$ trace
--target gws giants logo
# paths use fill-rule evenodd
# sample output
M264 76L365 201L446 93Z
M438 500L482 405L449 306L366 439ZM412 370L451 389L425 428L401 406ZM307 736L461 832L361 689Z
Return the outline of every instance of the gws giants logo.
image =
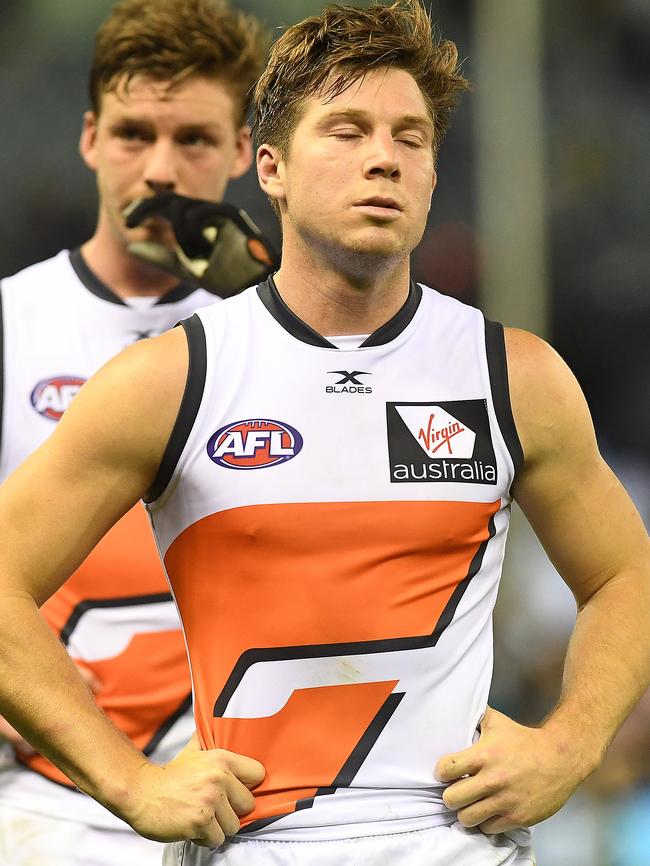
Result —
M257 469L276 465L290 460L299 453L303 445L302 436L297 430L285 423L268 419L250 419L229 424L221 428L212 435L207 445L208 456L217 464L228 468L239 469Z
M496 461L491 436L485 400L469 400L426 403L387 404L387 419L391 482L442 482L495 484L497 479Z
M86 380L80 377L65 375L59 375L40 381L34 388L31 394L31 403L39 414L54 421L59 421L63 414Z

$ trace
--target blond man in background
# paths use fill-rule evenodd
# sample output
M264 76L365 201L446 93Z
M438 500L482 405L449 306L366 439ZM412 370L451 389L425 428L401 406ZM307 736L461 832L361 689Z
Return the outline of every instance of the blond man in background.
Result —
M164 332L198 308L218 300L188 275L185 280L134 255L132 249L175 252L176 240L169 222L154 216L128 229L123 212L135 202L164 194L220 202L229 180L243 175L253 160L247 116L251 89L263 66L268 38L256 20L230 8L226 0L122 0L98 30L90 77L91 108L84 115L79 149L84 162L96 175L100 203L94 235L82 246L30 267L0 283L0 364L0 480L6 477L51 434L83 382L118 352L135 341ZM41 609L45 620L78 665L104 715L154 762L170 760L193 732L190 678L179 620L141 504L128 511L66 583ZM161 863L161 846L136 834L128 825L77 789L74 783L0 718L0 736L14 746L17 762L0 773L0 862L5 866L40 863L55 866ZM46 481L40 490L45 501L53 491ZM52 518L66 522L69 518L61 511ZM47 712L47 724L56 724L56 718Z

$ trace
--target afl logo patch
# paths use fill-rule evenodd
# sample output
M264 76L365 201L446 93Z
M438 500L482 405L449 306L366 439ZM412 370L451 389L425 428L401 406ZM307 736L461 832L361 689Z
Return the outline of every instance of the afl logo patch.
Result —
M40 415L58 422L86 380L78 376L60 375L41 380L34 388L30 398L33 406Z
M273 466L290 460L299 453L303 445L302 436L296 429L285 423L268 419L250 419L231 423L221 428L212 435L207 444L207 453L211 460L219 465L234 469L257 469Z

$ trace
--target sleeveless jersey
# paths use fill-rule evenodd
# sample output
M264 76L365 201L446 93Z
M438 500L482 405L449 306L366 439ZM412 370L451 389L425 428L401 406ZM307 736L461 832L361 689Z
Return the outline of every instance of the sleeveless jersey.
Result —
M425 287L412 284L407 302L397 315L355 349L341 350L313 331L287 308L271 280L228 301L200 311L185 324L190 350L190 374L178 422L147 504L188 642L198 732L204 748L221 747L259 759L267 775L256 791L256 810L242 822L243 835L291 840L333 838L408 830L450 821L433 770L441 755L471 746L486 705L492 670L491 622L509 520L511 484L522 455L509 404L503 327L485 321L479 311Z
M90 669L102 684L95 700L112 721L155 761L169 760L192 733L191 690L185 647L176 612L160 562L144 507L139 503L103 539L77 571L42 608L43 615L77 662ZM2 326L3 393L1 402L0 479L5 477L47 438L83 382L132 341L161 333L202 306L215 301L214 295L182 285L148 307L132 307L113 294L90 272L79 251L64 251L1 282L0 291ZM61 789L18 770L10 784L3 775L0 796L48 812L71 812ZM75 792L74 816L87 815L89 823L112 826L119 820L98 805ZM47 779L72 787L64 774L39 754L24 763Z

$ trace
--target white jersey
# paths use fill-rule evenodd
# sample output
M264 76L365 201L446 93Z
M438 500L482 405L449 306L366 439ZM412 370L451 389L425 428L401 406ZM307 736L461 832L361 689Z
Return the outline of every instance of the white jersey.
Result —
M190 374L176 429L148 507L188 642L197 727L204 748L220 747L258 758L268 771L256 794L256 810L243 821L243 834L269 839L312 840L397 832L451 822L433 775L439 757L472 745L487 701L492 669L492 620L510 512L510 486L523 456L510 409L503 329L472 308L415 283L401 312L356 348L340 349L310 329L285 306L271 280L232 299L199 312L184 324L190 347Z
M192 733L191 692L185 649L175 607L160 563L144 509L139 504L118 522L64 586L43 606L42 612L73 658L91 670L102 686L96 700L108 716L153 760L164 761L172 757ZM77 249L29 267L0 283L2 390L0 402L0 481L48 437L82 384L106 362L133 341L162 333L198 308L216 300L209 292L182 285L159 299L138 299L134 307L114 295L90 270ZM29 771L21 767L0 773L0 801L51 816L71 817L99 827L127 826L95 802L73 790L68 779L39 754L26 761Z

